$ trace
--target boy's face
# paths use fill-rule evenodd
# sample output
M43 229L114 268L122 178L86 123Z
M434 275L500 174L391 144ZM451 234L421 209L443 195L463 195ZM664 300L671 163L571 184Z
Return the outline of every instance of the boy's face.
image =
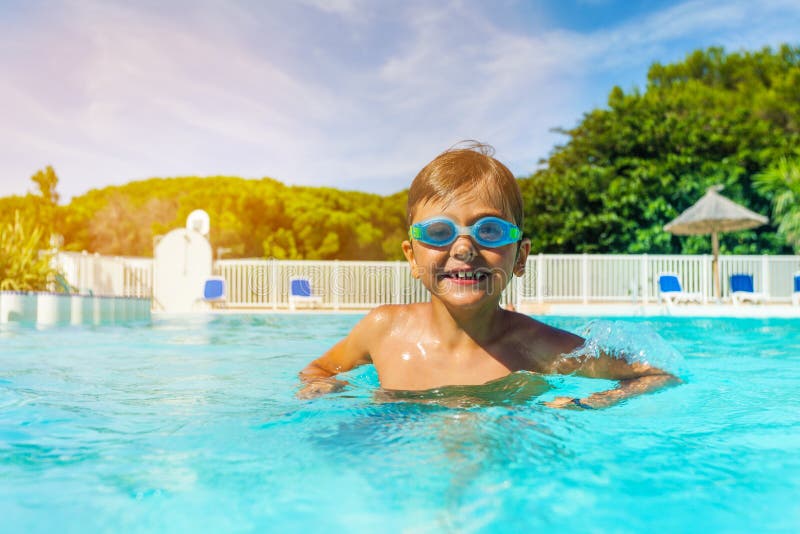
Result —
M449 245L438 247L416 241L403 241L403 250L415 277L419 278L432 295L447 304L461 308L479 307L485 305L495 306L513 273L522 275L531 244L528 239L495 248L479 246L471 236L462 235ZM447 217L460 226L470 226L482 218L492 216L513 222L512 216L501 209L476 195L466 192L447 205L439 201L432 201L417 207L412 224L441 216Z

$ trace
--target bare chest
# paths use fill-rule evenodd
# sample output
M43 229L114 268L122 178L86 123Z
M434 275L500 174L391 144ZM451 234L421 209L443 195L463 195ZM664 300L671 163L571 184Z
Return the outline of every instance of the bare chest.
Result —
M449 385L479 385L505 376L524 367L520 365L520 355L509 354L509 349L500 345L494 347L466 346L455 348L446 348L439 343L421 340L393 338L385 340L373 349L372 359L378 373L382 387L397 390L423 390Z

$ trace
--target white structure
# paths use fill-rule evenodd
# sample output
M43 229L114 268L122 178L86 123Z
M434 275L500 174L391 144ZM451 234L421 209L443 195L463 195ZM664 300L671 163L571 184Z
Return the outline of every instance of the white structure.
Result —
M186 222L186 230L193 230L207 238L210 230L210 216L203 210L199 209L191 212L188 216Z
M203 289L205 280L212 274L212 250L209 242L205 236L208 232L208 215L197 209L187 219L187 228L173 230L159 240L154 250L153 269L153 310L168 313L182 313L201 310L207 307L203 301Z

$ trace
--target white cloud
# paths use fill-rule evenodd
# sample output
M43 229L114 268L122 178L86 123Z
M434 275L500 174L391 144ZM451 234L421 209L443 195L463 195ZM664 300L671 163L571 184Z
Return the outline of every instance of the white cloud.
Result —
M300 3L313 7L323 12L332 13L348 17L358 16L366 8L363 2L356 0L300 0Z

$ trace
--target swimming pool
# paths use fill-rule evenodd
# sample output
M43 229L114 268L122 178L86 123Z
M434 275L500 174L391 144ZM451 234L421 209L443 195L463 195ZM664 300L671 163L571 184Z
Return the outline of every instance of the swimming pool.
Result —
M561 532L584 532L797 530L800 520L800 320L631 318L633 330L649 325L684 355L688 383L602 411L558 411L541 406L542 399L609 384L573 378L514 375L500 385L511 399L468 402L457 408L429 402L385 402L376 395L377 378L369 366L350 373L351 386L339 394L311 401L295 400L296 371L352 328L357 315L299 315L229 316L156 322L131 326L34 328L2 327L0 344L0 531L312 531L506 532L532 528ZM588 319L548 317L544 321L578 332ZM521 389L541 386L542 396L513 397Z

